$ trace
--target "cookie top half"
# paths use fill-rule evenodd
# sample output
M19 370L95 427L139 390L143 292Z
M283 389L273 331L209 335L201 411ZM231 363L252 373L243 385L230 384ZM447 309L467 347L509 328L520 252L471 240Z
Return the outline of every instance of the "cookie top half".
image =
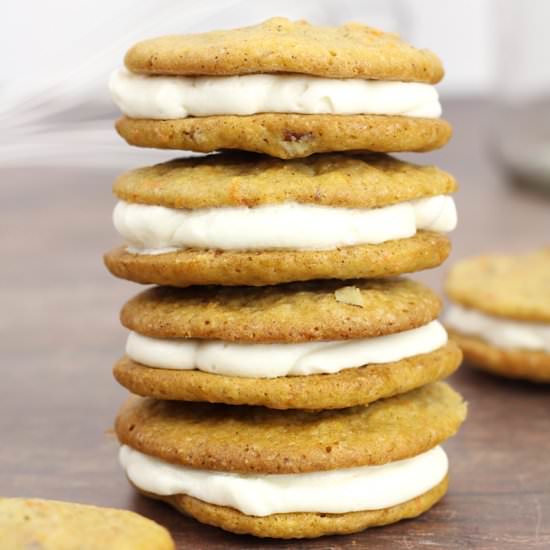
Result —
M520 320L550 323L550 247L530 253L521 255L489 255L472 258L457 263L450 272L446 282L446 290L450 298L464 306L480 310L491 315Z
M148 336L162 338L197 338L247 342L298 342L373 337L412 329L436 319L441 309L441 301L431 290L417 282L403 279L394 280L319 281L262 287L193 287L181 289L166 287L157 287L144 291L128 302L121 311L121 322L126 328ZM351 287L352 301L347 298L343 287Z
M256 25L237 29L194 34L166 36L139 42L128 51L125 58L126 68L135 73L173 75L241 75L255 73L294 73L335 78L359 78L379 80L393 80L435 83L440 81L444 73L441 62L435 54L425 49L417 49L402 41L397 34L388 33L357 23L351 23L338 27L314 26L305 21L292 21L278 16Z
M280 411L264 408L163 401L133 397L124 405L118 416L115 429L120 442L144 453L169 462L195 468L232 472L281 473L297 473L382 464L418 455L454 435L466 416L466 406L461 396L444 383L438 382L396 397L378 401L369 406L311 413L296 410Z
M374 208L425 197L454 193L458 184L450 174L431 165L424 166L402 161L386 155L362 154L337 154L315 155L306 158L285 161L260 155L237 153L224 153L197 158L184 158L152 166L135 169L121 175L114 183L113 190L118 198L128 202L191 209L224 206L256 206L289 202L351 208Z
M0 539L2 548L11 549L27 549L54 550L75 548L104 550L108 548L120 550L174 550L175 545L167 530L151 520L129 511L51 500L15 498L0 498Z

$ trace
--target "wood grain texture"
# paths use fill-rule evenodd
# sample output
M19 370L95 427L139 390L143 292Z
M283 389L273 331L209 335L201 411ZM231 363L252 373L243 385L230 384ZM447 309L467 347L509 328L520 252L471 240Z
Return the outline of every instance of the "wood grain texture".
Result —
M102 167L103 159L98 155L96 168L80 168L28 166L0 168L0 217L2 248L0 299L0 435L0 495L64 499L135 510L167 526L182 548L234 549L249 548L296 549L293 543L239 537L201 525L176 513L168 506L137 496L124 479L116 461L117 443L109 428L126 392L113 381L110 369L123 350L124 332L116 319L121 304L138 291L136 285L113 279L103 268L100 255L118 242L111 224L111 183L128 165ZM469 418L460 433L445 446L451 459L451 490L442 502L421 518L351 536L329 538L299 543L299 548L440 549L471 549L498 550L550 548L550 388L495 378L464 366L452 379L453 385L470 401ZM460 219L451 260L492 250L517 251L543 245L550 232L550 199L505 186L487 157L486 105L465 103L447 105L446 116L455 124L455 137L449 146L437 154L411 157L417 162L434 162L455 175L462 186L457 198ZM440 291L446 266L437 270L417 276ZM137 150L134 166L152 161Z

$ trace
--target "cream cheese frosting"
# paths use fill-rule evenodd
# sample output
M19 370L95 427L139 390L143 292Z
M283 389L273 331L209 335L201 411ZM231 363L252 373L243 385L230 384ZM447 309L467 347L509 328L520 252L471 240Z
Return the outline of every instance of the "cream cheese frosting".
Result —
M357 340L325 341L297 343L248 344L210 340L186 339L157 339L131 332L127 340L126 353L131 359L149 367L182 370L195 369L214 374L239 377L270 378L293 375L332 374L345 369L371 364L387 363L434 351L447 343L447 332L437 320L420 327L388 335Z
M115 227L127 242L128 250L133 253L156 254L191 248L230 250L276 249L319 250L365 244L378 244L386 241L411 237L419 230L430 230L438 232L447 232L455 229L457 218L454 200L449 195L438 195L431 197L403 202L383 207L367 209L333 207L321 205L290 203L277 204L254 207L220 207L189 210L119 201L114 209L113 218Z
M119 460L129 480L140 489L158 495L168 495L185 494L211 504L231 507L249 516L266 516L279 513L312 512L338 514L366 510L378 510L401 504L425 493L442 481L448 472L448 458L440 445L414 457L377 466L368 466L298 474L243 474L201 470L169 463L142 453L124 444L120 449Z
M289 113L350 115L359 114L399 115L412 117L437 118L441 116L441 107L435 87L426 83L353 79L336 79L305 75L275 74L258 74L234 76L157 76L135 74L123 68L113 72L110 78L109 87L114 101L124 114L133 118L164 119L178 119L190 116L231 115L250 115L260 113Z
M457 304L452 304L445 315L444 320L448 327L466 335L476 336L497 347L504 349L520 349L550 352L550 324L537 323L503 318L489 315L477 310L466 308Z

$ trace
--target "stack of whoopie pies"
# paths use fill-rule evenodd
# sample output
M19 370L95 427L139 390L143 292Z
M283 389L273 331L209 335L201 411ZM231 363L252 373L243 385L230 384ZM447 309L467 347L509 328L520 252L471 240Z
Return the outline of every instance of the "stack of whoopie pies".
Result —
M123 307L120 320L129 331L126 354L114 367L115 378L133 393L116 420L121 463L130 482L144 495L166 501L197 520L235 532L267 537L297 538L352 532L417 516L438 501L447 490L448 459L439 444L455 433L466 416L466 406L460 396L441 380L458 368L462 355L438 320L442 302L429 288L397 275L439 266L451 249L446 235L456 224L453 177L433 166L419 166L387 156L388 152L432 150L447 143L451 126L439 118L441 109L434 86L444 73L434 53L413 48L395 36L355 23L332 29L276 18L253 27L185 36L169 36L138 43L126 54L125 68L114 73L109 86L125 116L117 122L118 132L132 145L203 152L232 151L185 158L125 173L115 183L115 225L127 244L106 254L105 261L112 274L135 282L158 285L142 292Z

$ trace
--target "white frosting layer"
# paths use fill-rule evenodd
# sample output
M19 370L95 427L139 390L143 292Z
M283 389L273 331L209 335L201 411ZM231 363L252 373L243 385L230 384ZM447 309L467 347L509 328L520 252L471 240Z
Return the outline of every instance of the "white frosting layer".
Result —
M222 207L194 209L178 209L119 201L114 209L113 220L117 230L124 238L133 253L154 254L194 247L198 248L230 250L257 249L332 249L337 247L365 244L378 244L390 240L413 237L419 229L447 232L455 228L457 220L456 208L452 197L446 194L372 209L343 208L309 204L287 203L253 207Z
M550 352L550 324L536 323L502 318L488 315L477 310L465 308L457 304L452 304L446 313L445 322L449 328L453 329L463 334L476 336L497 347L505 349L516 349L537 350Z
M109 86L114 101L124 114L133 118L176 119L191 116L230 115L250 115L258 113L287 113L348 115L361 114L400 115L414 117L437 118L442 114L437 91L434 86L423 83L366 80L362 79L336 79L302 75L258 74L235 76L194 77L178 76L151 76L135 74L120 68L111 75Z
M144 365L160 368L184 370L196 369L210 373L229 376L261 378L270 378L292 375L306 375L338 372L344 369L371 364L387 363L434 351L447 343L447 332L437 320L418 328L389 335L364 339L336 341L324 341L289 344L284 343L266 344L248 344L219 341L191 339L155 339L131 331L127 340L126 353L132 359Z
M342 513L365 510L378 510L406 502L430 490L443 480L448 470L448 459L442 448L438 446L415 457L378 466L370 466L301 474L276 474L272 475L228 473L195 469L168 463L141 453L127 446L121 446L119 458L129 480L140 489L158 495L186 494L212 504L234 508L247 515L264 516L279 513L303 512Z

